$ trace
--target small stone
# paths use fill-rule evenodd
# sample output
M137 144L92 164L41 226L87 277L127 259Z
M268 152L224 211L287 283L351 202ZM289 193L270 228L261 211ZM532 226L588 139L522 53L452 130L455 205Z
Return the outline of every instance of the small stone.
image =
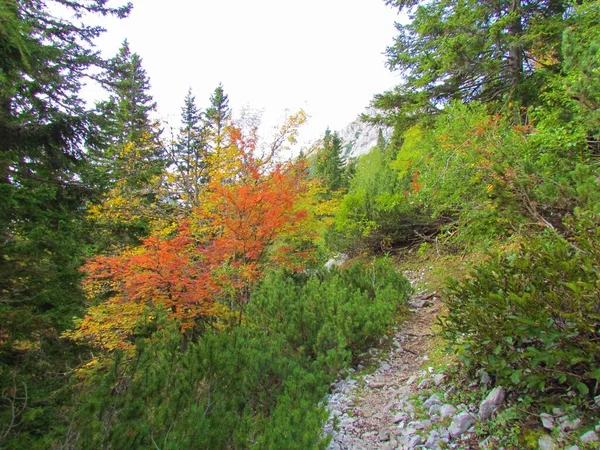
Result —
M505 390L502 386L498 386L495 388L487 395L486 400L487 400L498 406L499 405L504 401L506 394Z
M424 402L423 405L425 408L429 408L433 405L439 405L442 403L438 395L437 394L433 394L429 399Z
M574 445L568 448L570 449L567 450L581 450L579 446L575 445Z
M429 416L433 416L438 414L440 410L440 405L438 404L433 404L429 409Z
M437 387L440 386L445 378L445 375L443 374L435 374L433 377L433 381L435 386Z
M439 422L441 421L440 416L435 414L430 416L430 420L433 422Z
M431 387L432 381L431 379L425 378L418 384L418 389L420 390L427 389Z
M383 371L387 371L391 369L391 365L387 363L382 363L381 366L381 370Z
M423 439L421 436L417 435L414 436L409 439L408 447L409 449L413 449L418 445L419 445L423 443Z
M397 424L408 419L409 417L407 413L403 412L401 412L396 415L393 420L393 423Z
M440 440L440 436L438 432L434 430L429 434L429 435L425 443L425 447L431 449L435 449L438 447L438 443Z
M494 413L497 409L497 405L488 400L484 400L481 404L479 408L479 416L482 420L486 420L490 418Z
M444 394L444 399L446 400L456 391L456 387L455 386L451 386Z
M360 371L362 371L364 369L364 365L360 364L357 365L357 370Z
M451 437L455 439L465 433L471 426L475 424L475 420L469 413L463 412L455 416L448 430Z
M456 413L456 409L453 405L449 404L445 404L440 407L440 414L442 418L446 418L451 417Z
M408 427L417 430L422 430L428 428L431 424L431 422L427 420L423 420L425 421L413 421L408 423Z
M481 375L480 382L481 384L486 386L490 385L492 380L491 379L490 375L485 371L483 371Z
M369 387L373 389L379 389L384 387L385 385L384 383L380 382L372 382L368 384L368 388Z
M544 435L539 438L538 442L539 450L558 450L558 447L555 441L548 435Z
M381 442L388 442L390 439L390 432L386 430L384 430L380 432L378 436L378 441Z
M549 430L552 430L554 426L554 419L552 415L545 413L541 413L540 416L543 427Z
M406 382L407 385L411 385L414 384L414 383L417 379L417 377L413 375L414 376L409 377L407 381Z
M556 417L564 416L565 415L565 411L563 409L559 408L553 408L552 410L552 414Z
M576 430L580 427L582 423L580 419L576 418L571 420L570 419L563 421L560 425L560 430L564 432L567 432Z
M479 442L479 448L482 449L488 450L491 449L491 441L490 443L491 438L489 436L483 440Z
M587 444L588 443L596 442L600 439L599 438L595 431L591 430L581 435L580 439L583 442Z

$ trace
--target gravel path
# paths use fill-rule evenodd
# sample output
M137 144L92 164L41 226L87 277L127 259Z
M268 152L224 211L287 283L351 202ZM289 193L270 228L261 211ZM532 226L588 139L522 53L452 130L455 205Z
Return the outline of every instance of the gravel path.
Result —
M333 450L358 449L406 449L396 423L406 420L406 411L410 411L411 405L407 403L408 397L419 389L417 381L422 373L422 367L433 336L431 330L441 308L441 303L435 294L419 293L409 302L412 308L412 314L403 326L394 331L391 351L378 361L379 367L375 372L358 379L347 378L337 382L328 398L328 407L330 411L330 418L324 431L332 435L332 440L329 448ZM405 273L413 281L422 277L422 273ZM371 354L375 354L377 349L372 349Z

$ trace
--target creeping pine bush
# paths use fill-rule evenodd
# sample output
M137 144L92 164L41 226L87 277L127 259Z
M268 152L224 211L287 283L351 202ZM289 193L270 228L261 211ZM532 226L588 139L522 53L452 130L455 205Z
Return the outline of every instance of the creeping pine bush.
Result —
M484 368L496 377L498 382L507 385L514 385L518 390L550 395L573 392L583 398L600 393L600 294L599 253L592 248L581 249L554 234L550 237L539 238L520 250L509 254L502 254L475 269L471 277L461 282L453 281L449 287L447 302L449 313L443 324L446 335L457 348L462 362L469 368Z
M182 449L212 448L303 449L325 448L328 443L322 434L322 425L328 414L320 404L336 374L350 359L353 353L371 346L393 323L398 307L405 302L411 285L385 261L378 261L369 267L353 266L346 270L335 270L297 276L279 272L267 274L247 306L245 324L229 329L208 331L182 351L181 338L177 324L161 327L145 339L138 339L135 358L126 361L117 357L110 371L96 373L88 382L75 409L73 432L69 437L69 448L126 450L143 448Z
M379 259L369 268L356 264L344 270L335 269L323 271L315 275L290 277L282 272L270 273L253 296L247 311L248 326L261 329L273 334L284 336L293 349L314 359L334 358L334 353L339 357L337 364L370 347L390 328L396 319L399 307L405 304L411 288L406 278L394 271L387 260Z

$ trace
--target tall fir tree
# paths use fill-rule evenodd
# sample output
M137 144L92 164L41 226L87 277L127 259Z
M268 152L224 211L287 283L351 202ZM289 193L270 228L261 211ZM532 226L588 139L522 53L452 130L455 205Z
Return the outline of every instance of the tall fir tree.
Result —
M376 98L375 105L381 108L398 110L403 118L412 123L417 119L435 114L451 100L492 102L516 115L514 120L519 120L519 109L537 102L544 77L560 69L560 40L568 15L568 3L563 1L503 0L494 2L478 0L455 1L451 0L436 0L429 2L414 0L385 0L386 4L394 6L410 15L411 21L406 24L396 24L399 33L393 46L388 48L388 64L391 69L403 74L404 80L397 88Z
M158 123L151 116L157 106L149 92L150 81L142 65L142 58L132 51L125 40L117 55L108 61L107 68L103 76L103 84L110 94L109 99L98 105L96 119L101 139L96 153L95 170L91 177L102 193L96 204L90 207L90 218L99 226L97 239L99 250L103 251L113 247L137 243L140 238L148 234L157 221L166 218L158 204L165 199L163 177L166 166L166 160L161 141Z
M214 152L227 146L227 140L226 129L231 119L231 113L228 96L224 92L223 85L219 84L210 97L210 105L206 112L207 121L211 132L211 138Z
M68 354L58 337L82 308L83 298L80 292L78 267L87 246L82 213L90 191L82 181L86 160L82 143L88 138L90 129L89 113L79 95L85 76L102 64L93 42L103 31L101 27L86 25L87 17L95 14L125 17L130 9L130 4L120 8L108 7L105 0L41 1L2 0L0 4L0 365L0 390L3 394L0 404L0 448L53 448L50 425L61 425L61 417L52 413L63 398L64 376L76 355L70 347Z
M332 133L328 128L323 138L323 142L322 149L319 150L316 156L315 167L314 172L317 178L321 179L328 191L333 192L347 187L347 175L345 167L345 159L342 153L342 141L337 132Z
M209 130L205 115L197 107L195 97L190 89L185 97L181 118L181 126L177 138L169 150L169 158L170 168L174 179L173 184L174 194L178 202L182 204L187 211L194 207L199 206L201 199L201 192L208 182L208 163L207 159Z

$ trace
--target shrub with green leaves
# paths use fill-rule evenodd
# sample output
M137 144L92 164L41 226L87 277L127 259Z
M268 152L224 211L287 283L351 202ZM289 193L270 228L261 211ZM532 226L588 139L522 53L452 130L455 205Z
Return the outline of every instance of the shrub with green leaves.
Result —
M495 377L500 384L511 385L520 390L545 395L563 394L571 390L584 398L600 393L600 274L598 268L600 252L592 248L579 249L573 244L555 235L538 238L516 251L499 255L479 266L465 281L451 281L447 297L448 315L443 321L444 332L458 351L459 359L470 369L483 368Z

